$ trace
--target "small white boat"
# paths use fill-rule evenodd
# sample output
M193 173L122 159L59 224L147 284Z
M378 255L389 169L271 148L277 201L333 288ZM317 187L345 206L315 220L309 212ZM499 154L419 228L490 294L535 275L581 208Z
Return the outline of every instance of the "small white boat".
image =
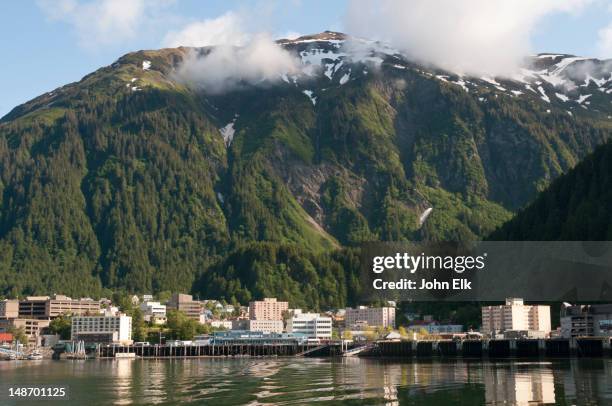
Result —
M27 356L27 359L30 360L39 360L43 359L43 355L39 352L37 351L35 351L33 352Z

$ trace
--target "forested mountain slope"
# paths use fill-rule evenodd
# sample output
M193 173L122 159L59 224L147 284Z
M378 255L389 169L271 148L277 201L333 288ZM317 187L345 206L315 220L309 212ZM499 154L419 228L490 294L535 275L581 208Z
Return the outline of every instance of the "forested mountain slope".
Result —
M280 75L276 80L213 94L201 91L176 78L178 69L189 56L206 57L210 49L181 48L134 52L80 80L17 107L0 121L0 295L51 292L97 295L106 288L139 291L180 290L244 298L266 294L295 295L296 302L317 294L317 303L342 305L355 281L354 252L342 248L373 240L449 239L478 239L487 235L611 134L612 83L606 62L559 55L542 55L532 58L517 78L466 77L415 64L395 50L374 42L360 40L359 53L346 46L348 39L340 33L326 33L278 43L300 60L300 71ZM325 287L312 292L291 290L291 281Z
M557 179L529 205L492 234L491 238L497 240L508 240L608 241L612 240L612 143L607 143L598 148L571 170Z

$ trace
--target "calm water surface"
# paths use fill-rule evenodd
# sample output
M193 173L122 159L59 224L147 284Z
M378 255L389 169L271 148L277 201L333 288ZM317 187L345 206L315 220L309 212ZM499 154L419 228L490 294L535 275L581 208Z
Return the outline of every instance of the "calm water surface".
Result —
M289 358L267 359L237 359L37 361L0 362L0 384L41 385L70 385L70 400L51 402L37 402L33 404L84 405L143 405L148 404L171 405L185 404L218 405L285 405L306 404L401 405L502 405L566 404L591 405L612 404L612 359L570 360L538 362L522 361L485 362L481 361L388 361L360 359L293 359ZM0 398L0 405L21 405L34 403L9 401Z

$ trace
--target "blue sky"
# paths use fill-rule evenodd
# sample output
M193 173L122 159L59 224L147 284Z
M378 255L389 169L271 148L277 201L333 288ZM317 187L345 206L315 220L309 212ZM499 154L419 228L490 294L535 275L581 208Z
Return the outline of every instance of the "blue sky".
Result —
M40 94L77 80L99 67L110 64L120 56L134 50L159 48L167 44L169 32L180 33L190 24L217 18L231 12L241 14L245 32L266 32L277 38L289 32L305 34L319 32L327 29L344 31L356 25L347 20L347 9L359 12L360 1L337 0L331 1L312 0L274 1L244 1L146 0L80 0L0 1L0 51L3 56L0 79L0 116L6 114L14 107ZM538 17L521 28L529 31L530 52L559 52L612 58L612 28L608 44L604 28L611 25L610 0L553 0L558 3L538 11ZM529 13L529 1L545 3L549 0L512 0L525 3L519 13ZM474 7L484 0L467 0ZM566 1L569 6L560 8L558 4ZM394 0L385 0L392 5ZM502 50L505 44L498 44Z

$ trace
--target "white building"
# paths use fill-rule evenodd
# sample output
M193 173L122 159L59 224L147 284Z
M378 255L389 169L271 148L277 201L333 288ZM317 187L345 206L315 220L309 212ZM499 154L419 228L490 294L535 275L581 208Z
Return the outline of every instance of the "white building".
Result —
M242 330L256 332L281 333L284 331L284 325L282 320L253 320L239 319L234 321L233 319L231 329L234 330Z
M505 305L495 306L486 306L482 307L482 333L490 335L494 333L503 333L509 331L535 331L549 334L551 329L550 306L540 305L524 305L523 299L515 298L508 298Z
M229 330L231 330L233 326L233 322L229 320L210 320L212 321L207 321L202 324L210 324L211 327L217 328L221 328Z
M332 335L332 319L326 316L322 316L317 313L296 313L287 322L287 333L297 333L306 335L308 338L327 339L331 339Z
M114 316L74 316L72 319L71 339L76 341L81 340L86 342L131 344L132 340L132 317L122 314Z
M161 304L160 302L147 301L140 304L140 308L143 313L144 318L146 321L157 320L166 320L166 306Z
M395 328L395 308L389 307L372 308L364 306L360 306L357 308L347 308L345 314L345 326L349 329L361 328L364 326L389 328Z

